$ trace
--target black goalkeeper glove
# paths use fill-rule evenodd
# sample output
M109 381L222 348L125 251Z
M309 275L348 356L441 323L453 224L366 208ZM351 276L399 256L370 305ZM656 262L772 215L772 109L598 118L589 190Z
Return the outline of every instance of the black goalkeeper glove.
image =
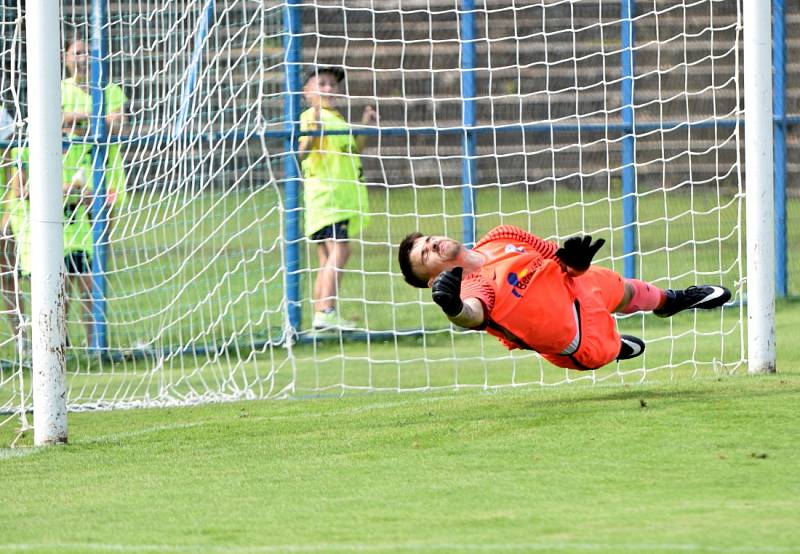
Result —
M460 297L461 285L463 269L460 267L456 267L451 270L441 272L435 279L432 285L432 297L435 303L441 307L445 314L451 317L456 316L463 310L463 303Z
M578 271L584 271L588 269L594 256L606 241L601 238L592 243L592 237L588 235L581 237L573 237L566 240L563 247L559 248L556 252L556 256L567 266Z

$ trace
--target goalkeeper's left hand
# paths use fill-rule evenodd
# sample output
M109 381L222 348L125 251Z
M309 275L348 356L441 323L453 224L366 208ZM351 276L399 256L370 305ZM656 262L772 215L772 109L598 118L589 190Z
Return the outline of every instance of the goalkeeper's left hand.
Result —
M592 243L592 237L588 235L581 237L573 237L566 240L563 246L556 251L556 255L565 271L569 274L575 276L583 274L589 267L593 258L597 252L604 244L605 240L601 238Z
M454 317L460 314L463 308L463 303L460 296L463 268L456 267L451 270L447 270L440 273L435 279L432 284L432 297L435 303L440 306L446 315L450 317Z

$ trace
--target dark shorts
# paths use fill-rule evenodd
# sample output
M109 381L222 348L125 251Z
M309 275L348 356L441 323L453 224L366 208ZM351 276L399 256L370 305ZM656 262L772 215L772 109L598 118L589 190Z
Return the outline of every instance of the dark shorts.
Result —
M75 251L65 256L64 261L66 269L66 273L71 275L78 274L87 274L91 273L91 264L88 256L85 251Z
M316 231L310 235L310 241L323 241L332 239L335 240L348 240L348 228L349 220L344 220L339 222L326 226Z

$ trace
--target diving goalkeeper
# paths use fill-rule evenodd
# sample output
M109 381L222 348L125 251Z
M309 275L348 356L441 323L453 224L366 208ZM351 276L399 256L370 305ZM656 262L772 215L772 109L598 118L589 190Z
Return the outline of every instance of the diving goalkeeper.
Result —
M636 357L644 351L645 345L640 338L618 334L612 312L631 313L650 310L659 317L669 317L683 310L718 308L731 298L730 290L718 285L692 286L683 290L662 289L637 279L628 279L609 269L591 265L591 260L606 241L588 236L570 238L562 246L542 239L517 227L505 225L492 229L471 250L452 239L415 233L408 235L399 246L399 263L406 282L418 288L432 288L432 298L454 324L467 328L485 330L509 349L521 348L536 351L556 366L581 370L597 369L613 361Z

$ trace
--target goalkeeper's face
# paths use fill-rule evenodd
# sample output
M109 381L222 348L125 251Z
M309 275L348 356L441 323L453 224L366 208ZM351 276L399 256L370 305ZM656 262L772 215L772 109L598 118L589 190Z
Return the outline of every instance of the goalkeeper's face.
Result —
M410 254L410 262L415 274L421 279L429 282L443 271L451 269L457 265L462 253L465 249L461 243L452 239L441 236L423 236L416 240Z

